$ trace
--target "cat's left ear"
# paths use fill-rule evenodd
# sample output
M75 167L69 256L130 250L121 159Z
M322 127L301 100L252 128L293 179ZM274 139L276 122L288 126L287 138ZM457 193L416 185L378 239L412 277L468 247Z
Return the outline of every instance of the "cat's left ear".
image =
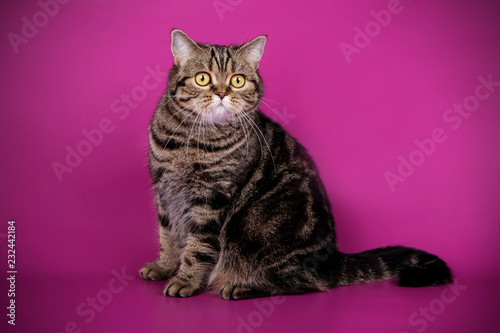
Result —
M173 54L174 60L174 64L179 66L185 63L185 61L189 58L196 52L201 48L182 31L178 29L173 29L171 33L171 49Z
M255 38L249 42L241 46L239 50L244 57L249 61L253 63L258 67L258 63L263 55L265 45L267 40L267 36L263 35Z

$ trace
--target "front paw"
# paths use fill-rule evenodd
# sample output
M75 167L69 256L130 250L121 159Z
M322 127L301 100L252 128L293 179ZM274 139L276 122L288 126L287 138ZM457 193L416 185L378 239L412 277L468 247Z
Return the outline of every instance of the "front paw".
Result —
M167 269L160 266L156 263L148 263L150 264L146 264L140 271L140 274L143 279L153 281L167 280L172 277L174 273L174 269Z
M178 277L174 277L167 285L164 291L165 296L178 297L188 297L193 296L201 292L201 285Z

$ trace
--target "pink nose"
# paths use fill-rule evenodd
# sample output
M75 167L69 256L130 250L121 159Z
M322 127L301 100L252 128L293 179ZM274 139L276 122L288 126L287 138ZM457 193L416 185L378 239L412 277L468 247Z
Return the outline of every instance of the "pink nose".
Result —
M223 92L216 92L216 96L217 94L221 100L227 95Z

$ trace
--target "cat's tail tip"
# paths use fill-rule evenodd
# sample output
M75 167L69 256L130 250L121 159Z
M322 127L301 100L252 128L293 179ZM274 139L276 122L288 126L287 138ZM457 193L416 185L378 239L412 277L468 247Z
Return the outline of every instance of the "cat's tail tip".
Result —
M390 246L358 253L343 254L343 258L340 265L341 269L340 279L337 280L337 285L345 285L375 281L394 279L398 279L398 286L415 287L434 286L452 283L453 281L451 270L443 260L437 256L418 249L400 246Z
M414 267L410 266L406 266L399 271L399 275L398 286L411 287L416 287L435 286L449 284L453 282L453 277L451 271L445 262L436 256L432 261L428 262L423 265Z

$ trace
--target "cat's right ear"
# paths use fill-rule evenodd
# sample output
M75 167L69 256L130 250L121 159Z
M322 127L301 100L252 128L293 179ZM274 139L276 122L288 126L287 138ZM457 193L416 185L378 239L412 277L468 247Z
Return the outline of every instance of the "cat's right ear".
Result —
M184 64L186 60L190 58L196 51L200 49L200 47L182 31L178 29L173 29L171 33L171 48L173 55L175 65L179 66Z

